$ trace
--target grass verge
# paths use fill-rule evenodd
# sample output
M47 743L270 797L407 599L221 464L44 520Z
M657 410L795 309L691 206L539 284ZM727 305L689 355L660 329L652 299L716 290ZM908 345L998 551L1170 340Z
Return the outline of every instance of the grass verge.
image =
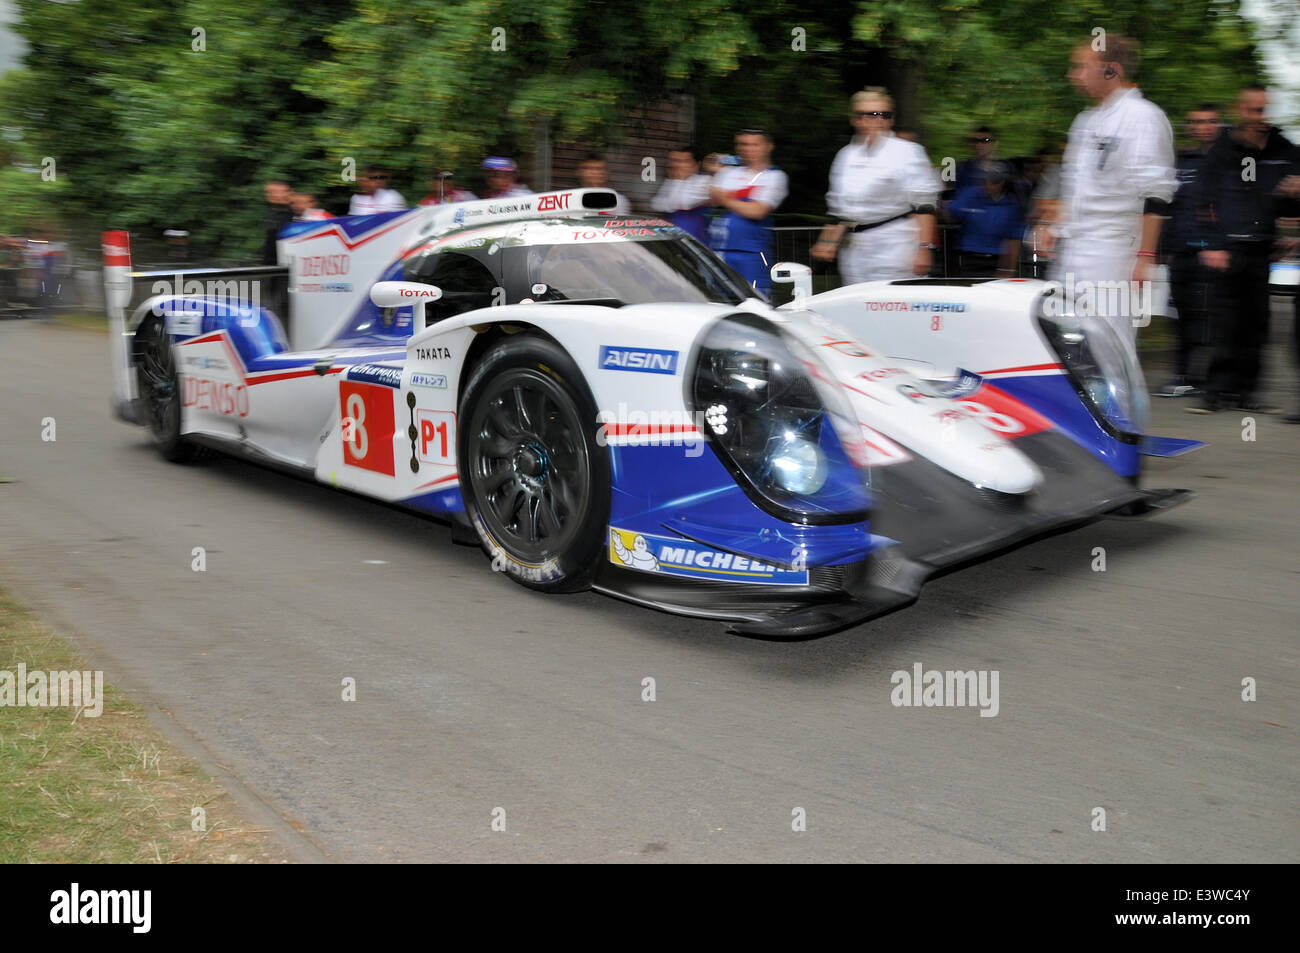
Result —
M288 862L288 854L270 830L248 823L221 784L166 741L139 706L106 683L101 714L95 718L67 707L0 707L0 863L191 863ZM0 589L0 670L17 674L19 662L30 672L85 670L89 667L70 646ZM193 830L194 807L205 811L205 830Z

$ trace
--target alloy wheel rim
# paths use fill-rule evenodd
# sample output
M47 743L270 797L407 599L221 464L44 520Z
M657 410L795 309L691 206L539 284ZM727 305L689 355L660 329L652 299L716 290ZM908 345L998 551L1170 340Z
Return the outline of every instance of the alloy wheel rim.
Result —
M491 383L472 419L469 445L470 477L480 513L495 541L511 555L525 562L538 562L565 551L574 540L591 499L590 470L586 444L581 435L581 421L571 398L549 377L532 369L505 373Z

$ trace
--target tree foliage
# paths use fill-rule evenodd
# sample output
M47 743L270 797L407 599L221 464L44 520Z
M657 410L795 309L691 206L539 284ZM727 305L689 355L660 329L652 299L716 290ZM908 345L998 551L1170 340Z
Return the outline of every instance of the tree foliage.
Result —
M277 175L319 195L336 212L347 204L349 164L387 163L408 200L417 199L435 165L472 173L485 153L530 154L544 126L554 141L617 142L628 108L678 94L693 96L699 145L727 150L736 127L762 124L778 138L777 162L792 176L787 211L820 213L831 156L848 139L847 98L865 83L888 85L899 99L899 123L918 129L934 160L965 155L964 136L972 125L986 123L1000 130L1003 154L1026 153L1061 136L1082 104L1064 80L1070 49L1098 28L1135 35L1144 43L1143 90L1173 116L1202 99L1229 101L1238 84L1261 76L1255 38L1232 0L872 0L814 9L792 1L684 0L667 5L628 0L330 0L119 0L107 3L18 0L18 29L30 46L25 68L0 80L1 126L22 131L6 148L30 162L56 156L61 181L43 192L9 161L0 177L0 200L11 206L5 222L36 214L31 197L54 200L64 222L84 241L110 225L146 234L187 227L200 254L212 259L249 257L258 245L262 182Z

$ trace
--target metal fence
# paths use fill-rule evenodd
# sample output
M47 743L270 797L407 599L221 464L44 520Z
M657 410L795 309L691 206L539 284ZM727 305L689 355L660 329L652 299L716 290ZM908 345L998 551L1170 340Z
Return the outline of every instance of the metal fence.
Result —
M836 264L813 260L811 249L821 231L823 226L778 226L773 228L775 261L791 261L811 266L818 277L824 277L829 287L838 286L840 279ZM940 249L935 253L932 277L959 277L957 244L961 227L954 224L940 224L938 228ZM1022 242L1016 277L1044 278L1049 259L1034 244L1032 231L1028 231Z

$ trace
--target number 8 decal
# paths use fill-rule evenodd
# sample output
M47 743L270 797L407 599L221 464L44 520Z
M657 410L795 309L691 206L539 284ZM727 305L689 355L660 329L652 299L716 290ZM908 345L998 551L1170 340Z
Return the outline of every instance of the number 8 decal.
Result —
M361 395L355 392L347 396L346 416L344 420L343 436L349 456L356 460L364 460L368 452L368 438L365 426L365 402Z
M348 466L364 469L388 476L395 475L394 436L395 430L394 389L365 382L340 380L340 429L343 463Z

